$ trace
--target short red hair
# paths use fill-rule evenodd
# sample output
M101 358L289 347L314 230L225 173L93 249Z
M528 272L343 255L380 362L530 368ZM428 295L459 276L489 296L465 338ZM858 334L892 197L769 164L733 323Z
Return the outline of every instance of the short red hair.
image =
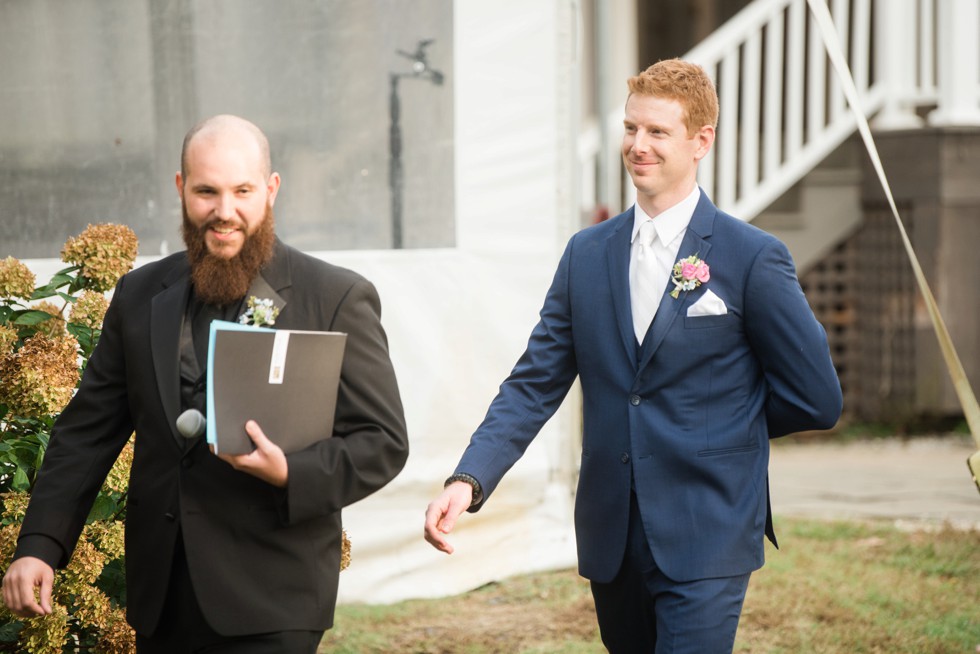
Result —
M713 129L717 126L719 107L717 92L712 81L701 66L678 59L670 59L657 62L636 76L629 78L627 82L630 94L649 95L678 101L682 106L684 119L689 135L694 136L703 126L710 125Z

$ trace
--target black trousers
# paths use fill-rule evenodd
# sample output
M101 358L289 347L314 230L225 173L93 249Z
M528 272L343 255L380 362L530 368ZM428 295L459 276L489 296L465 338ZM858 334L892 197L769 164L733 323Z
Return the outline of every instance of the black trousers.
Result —
M315 654L323 635L323 631L287 631L239 636L224 636L214 631L207 622L200 608L193 590L181 537L179 537L164 607L157 629L152 635L137 634L136 639L137 654Z

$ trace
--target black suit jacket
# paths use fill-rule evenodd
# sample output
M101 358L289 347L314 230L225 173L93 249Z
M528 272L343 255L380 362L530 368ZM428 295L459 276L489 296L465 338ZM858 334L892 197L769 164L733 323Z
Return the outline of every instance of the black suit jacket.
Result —
M237 470L210 453L202 438L188 448L174 426L180 411L179 374L179 341L189 290L189 264L183 251L135 270L121 278L105 319L103 333L76 394L56 423L23 526L18 555L40 555L58 567L66 565L104 477L134 429L136 437L126 522L126 562L129 621L138 632L151 634L160 618L178 534L183 537L190 573L202 611L216 632L231 635L287 630L322 630L332 626L339 570L342 508L379 490L399 472L407 459L408 445L402 407L380 319L380 302L372 284L355 273L317 260L277 241L273 260L262 270L259 287L273 290L281 307L276 328L341 331L348 334L332 437L288 456L289 478L285 491Z

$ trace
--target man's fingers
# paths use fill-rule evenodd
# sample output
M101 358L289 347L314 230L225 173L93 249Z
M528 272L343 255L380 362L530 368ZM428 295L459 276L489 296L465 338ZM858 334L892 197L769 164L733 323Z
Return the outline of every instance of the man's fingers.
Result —
M451 555L454 551L453 546L445 539L437 536L433 537L427 534L425 539L438 550Z
M258 449L263 449L272 444L255 420L250 420L246 422L245 427L247 433Z
M425 529L425 540L439 550L450 554L455 550L446 537L454 528L460 514L470 506L472 495L471 487L466 484L453 484L446 488L440 496L429 505L426 512Z
M254 420L250 420L245 423L245 431L254 444L256 449L246 454L234 455L218 453L219 457L237 470L250 474L277 487L285 488L288 482L288 464L282 449L268 438Z
M444 521L447 508L441 501L444 498L439 498L428 505L426 514L424 534L425 540L439 550L449 554L453 553L453 547L443 535L449 531L442 531L440 527Z
M454 515L452 511L452 505L450 508L442 518L437 522L436 526L439 532L446 534L451 533L456 523L456 517L458 513Z
M448 554L452 554L454 550L453 546L449 542L445 537L442 532L435 528L427 525L425 531L425 540L438 550Z
M428 505L425 516L425 529L427 533L431 530L435 530L437 523L445 513L445 509L438 505L436 500Z
M31 557L25 557L14 562L9 569L3 581L3 598L11 612L20 617L31 617L50 614L52 610L51 600L54 571L42 560ZM38 597L34 596L37 589Z
M40 581L39 592L40 608L43 614L48 616L52 611L52 606L51 601L53 586L53 576L49 575L43 575Z

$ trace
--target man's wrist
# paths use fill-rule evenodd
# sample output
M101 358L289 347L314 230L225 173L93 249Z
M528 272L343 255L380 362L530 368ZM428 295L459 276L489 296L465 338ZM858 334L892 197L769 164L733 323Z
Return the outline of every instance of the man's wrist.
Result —
M13 559L17 559L25 557L32 557L43 561L55 570L64 558L64 550L58 541L45 534L34 533L26 535L19 540Z
M474 506L483 501L483 491L479 481L474 477L466 473L455 473L448 478L444 484L445 488L455 482L463 482L468 484L473 488L472 498L470 506Z

